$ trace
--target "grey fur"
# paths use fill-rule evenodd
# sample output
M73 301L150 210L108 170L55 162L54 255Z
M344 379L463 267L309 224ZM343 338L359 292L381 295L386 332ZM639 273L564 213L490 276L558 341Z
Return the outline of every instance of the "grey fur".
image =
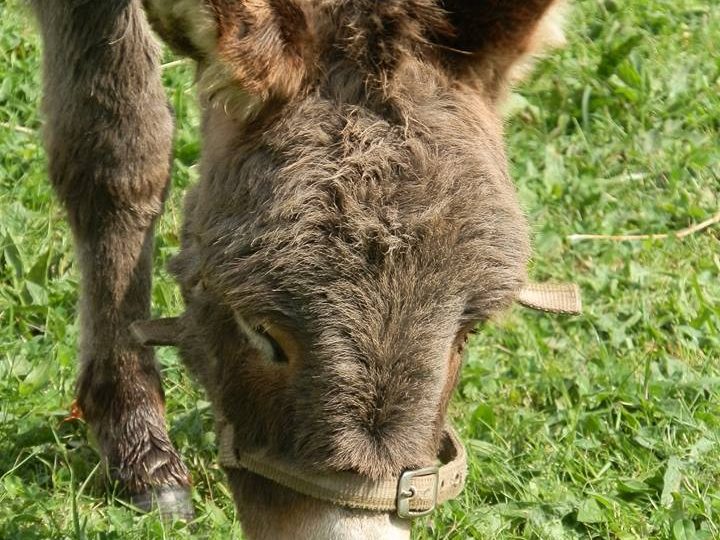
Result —
M198 60L204 110L202 180L188 193L181 251L171 264L187 302L181 339L184 360L205 388L217 413L236 426L237 446L263 446L298 465L320 470L350 470L376 478L433 461L467 332L510 304L525 281L529 247L527 226L508 175L498 106L511 65L528 52L530 39L551 0L488 2L424 0L205 1L184 2L182 11L157 13L174 3L145 0L156 28L169 42ZM132 345L126 327L148 315L152 227L162 207L168 176L171 123L159 83L157 52L141 17L139 0L116 0L100 3L35 0L45 42L47 141L53 183L68 209L83 273L81 404L119 478L134 492L187 482L186 471L164 432L160 381L150 352ZM249 474L235 471L228 475L246 527L254 529L261 513L311 508L314 503ZM465 19L486 29L486 39L476 39L475 28L463 27ZM192 28L196 19L206 25L211 15L218 28Z

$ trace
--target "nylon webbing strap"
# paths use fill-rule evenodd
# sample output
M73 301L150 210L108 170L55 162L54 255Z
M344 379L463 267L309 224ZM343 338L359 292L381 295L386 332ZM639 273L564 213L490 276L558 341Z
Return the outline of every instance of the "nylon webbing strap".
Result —
M441 464L436 468L408 471L401 476L377 481L354 473L326 473L318 474L300 469L267 455L264 451L252 452L240 452L235 449L233 427L226 423L220 427L219 463L228 468L245 469L296 492L343 507L381 512L397 512L403 518L426 514L440 504L458 496L463 489L467 474L466 450L451 427L445 429L439 457ZM403 496L407 501L408 514L404 516L401 508Z
M569 314L579 314L583 311L579 287L575 284L569 283L531 283L522 288L515 300L526 307L550 313ZM180 318L167 318L134 322L130 327L133 336L138 343L145 346L153 346L176 345L179 339L181 327Z
M516 300L521 304L530 308L550 313L569 314L577 315L582 313L582 304L580 291L578 285L571 283L530 283L520 291Z
M303 470L269 455L266 451L240 452L235 448L232 424L219 419L219 463L227 468L244 469L304 495L344 507L381 512L395 512L402 518L411 518L425 515L441 504L458 496L462 490L467 476L467 462L465 449L452 428L445 429L438 459L441 465L406 472L397 477L377 481L354 473L319 473ZM582 309L579 287L574 284L530 283L518 293L517 301L526 307L551 313L580 314ZM177 317L152 321L140 321L133 324L131 330L137 341L146 346L176 344L179 338L181 322Z

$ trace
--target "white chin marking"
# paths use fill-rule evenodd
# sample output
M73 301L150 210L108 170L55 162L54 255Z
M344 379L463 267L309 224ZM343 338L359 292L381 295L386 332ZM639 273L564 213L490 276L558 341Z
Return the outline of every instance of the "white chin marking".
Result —
M355 514L342 510L332 510L325 513L318 521L309 520L307 531L307 535L299 535L303 538L311 538L321 540L410 540L410 527L409 522L405 522L397 518L393 518L388 514L375 514L365 513Z
M389 514L384 514L356 511L332 507L318 512L310 512L299 519L291 519L283 523L283 516L277 516L279 523L267 523L259 528L249 527L245 530L248 540L298 540L302 539L323 540L410 540L410 522L402 520Z

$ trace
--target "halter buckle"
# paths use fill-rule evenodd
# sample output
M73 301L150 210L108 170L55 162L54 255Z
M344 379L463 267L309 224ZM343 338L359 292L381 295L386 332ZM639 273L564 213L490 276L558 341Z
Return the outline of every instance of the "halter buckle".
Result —
M439 484L439 466L432 466L420 469L405 471L400 477L398 484L396 504L398 517L402 519L412 519L425 516L430 514L435 510L437 503ZM431 506L425 510L411 510L410 505L411 501L418 495L418 488L413 484L417 478L432 477L433 479L432 487Z

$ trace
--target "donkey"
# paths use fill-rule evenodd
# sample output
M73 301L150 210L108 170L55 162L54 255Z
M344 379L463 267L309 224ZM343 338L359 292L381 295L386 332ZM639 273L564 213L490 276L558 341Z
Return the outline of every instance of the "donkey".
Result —
M133 338L131 323L149 318L153 230L168 188L173 120L159 79L159 52L150 27L177 52L196 60L198 92L203 107L201 180L187 195L181 249L171 264L188 308L171 329L187 365L206 390L232 453L256 452L317 475L346 474L370 483L433 464L443 448L446 409L460 369L463 344L470 330L511 304L525 283L529 248L528 229L511 181L503 145L501 106L509 85L534 53L561 37L557 27L560 3L553 0L166 0L32 0L44 42L44 116L50 179L69 216L82 276L79 404L111 471L130 499L144 510L157 503L163 513L190 516L189 474L166 432L161 381L151 348ZM248 538L408 538L410 523L387 511L365 511L330 503L249 466L233 466L232 460L223 464ZM413 498L414 487L400 495Z

